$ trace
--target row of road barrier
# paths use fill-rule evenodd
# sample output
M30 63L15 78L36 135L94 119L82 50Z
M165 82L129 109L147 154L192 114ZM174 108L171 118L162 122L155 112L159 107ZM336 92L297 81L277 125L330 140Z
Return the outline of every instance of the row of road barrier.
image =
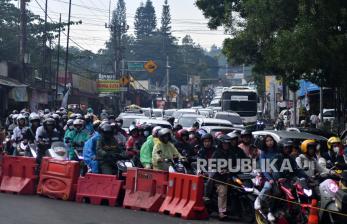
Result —
M72 161L65 161L55 160L47 157L43 158L40 169L40 176L34 175L37 168L36 159L28 157L16 157L4 155L0 160L1 164L0 169L0 179L1 183L0 188L1 192L32 195L36 194L55 199L74 201L81 203L89 203L95 205L107 204L110 206L121 206L129 209L160 213L180 217L186 219L204 219L208 218L208 213L203 201L204 179L199 176L137 168L130 168L122 175L125 177L119 177L112 175L94 174L88 173L83 177L80 176L80 167L78 162Z

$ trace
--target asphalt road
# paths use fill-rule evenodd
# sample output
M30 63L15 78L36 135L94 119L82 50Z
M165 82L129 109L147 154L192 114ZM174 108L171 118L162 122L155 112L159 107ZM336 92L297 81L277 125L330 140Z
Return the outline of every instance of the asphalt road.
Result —
M3 224L138 224L165 224L188 223L200 223L204 224L211 223L222 223L214 219L203 221L189 221L178 218L162 215L155 213L151 213L140 211L135 211L118 207L98 206L50 199L38 196L27 196L7 194L0 193L0 223Z

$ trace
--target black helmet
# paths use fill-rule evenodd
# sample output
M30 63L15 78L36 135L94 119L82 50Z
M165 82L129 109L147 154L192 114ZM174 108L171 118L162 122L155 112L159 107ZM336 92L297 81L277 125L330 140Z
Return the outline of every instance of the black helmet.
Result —
M46 126L50 125L54 126L56 122L55 121L54 119L49 117L50 118L46 118L43 122L43 125Z
M233 138L231 138L231 137L227 135L224 135L219 138L220 143L230 143L231 142Z
M246 136L252 136L252 132L248 130L243 130L241 133L241 137Z
M159 130L158 135L159 138L163 137L167 135L171 135L171 130L167 128L161 128L163 129Z
M99 126L101 132L105 133L108 132L113 132L113 128L112 127L109 123L105 123L105 124Z
M279 141L278 144L280 151L282 152L284 148L288 147L292 147L294 146L294 142L292 140L288 139L283 139Z
M49 114L50 112L50 110L48 109L44 109L44 114Z
M212 141L213 140L213 136L211 134L207 133L205 134L201 137L201 141L204 141L206 139L210 139Z
M239 137L240 136L236 133L234 132L230 132L232 133L229 133L225 136L228 136L230 139L231 140Z
M115 119L116 117L116 116L112 114L108 116L108 119Z
M173 131L178 131L184 128L183 127L181 124L175 124L173 128Z
M52 113L52 118L56 120L60 120L60 115L56 113L54 113L53 115Z

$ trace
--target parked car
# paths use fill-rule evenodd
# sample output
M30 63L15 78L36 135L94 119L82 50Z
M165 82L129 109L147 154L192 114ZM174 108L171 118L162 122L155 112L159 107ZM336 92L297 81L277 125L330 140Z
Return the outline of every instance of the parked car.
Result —
M199 128L202 128L204 126L212 126L229 127L233 128L233 124L230 121L226 120L211 118L197 118L196 121L198 122L199 126Z
M191 128L194 123L194 121L195 123L197 118L201 118L205 117L203 115L195 114L183 114L177 119L177 123L182 125L184 127L182 128L188 129L186 128Z
M311 128L297 127L293 127L285 129L288 131L293 131L300 132L298 133L304 132L321 136L328 138L329 138L333 136L337 136L337 135L331 132L315 128Z
M164 110L164 117L169 118L167 117L172 117L173 113L178 110L176 109L166 109L168 110Z
M131 124L135 124L136 119L143 119L147 118L143 115L142 116L138 115L127 115L123 116L118 116L123 119L123 124L122 129L128 132L128 130Z
M164 128L168 128L170 129L172 128L171 124L167 121L163 120L153 119L139 118L141 119L136 119L135 121L136 125L140 125L147 124L154 126L160 126Z
M261 144L263 140L266 135L271 135L274 139L277 143L278 142L283 139L289 139L293 141L296 148L300 148L300 144L305 140L310 139L316 140L320 145L320 150L322 151L326 151L327 149L327 138L326 138L322 136L312 134L304 132L288 131L282 131L268 130L264 130L262 131L256 131L252 133L254 137L255 141L255 145L258 147L261 147Z
M213 136L218 132L223 132L221 133L227 134L235 130L239 130L242 131L242 129L240 129L232 127L214 126L202 126L201 129L206 131L206 132L211 134Z
M230 121L232 123L234 127L240 128L244 128L243 122L239 114L232 112L216 112L214 116L214 118L226 120Z

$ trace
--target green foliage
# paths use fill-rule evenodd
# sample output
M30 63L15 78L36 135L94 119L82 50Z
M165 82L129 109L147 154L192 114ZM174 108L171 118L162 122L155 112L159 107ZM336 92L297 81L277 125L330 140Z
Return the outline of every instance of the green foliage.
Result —
M300 0L296 1L288 0L220 0L211 1L207 0L196 0L196 4L203 12L205 17L209 18L209 27L214 29L223 25L227 31L232 31L233 37L225 40L223 51L231 63L237 63L254 64L254 71L260 74L269 74L281 76L285 82L290 84L292 89L296 88L296 80L303 78L322 85L334 87L346 85L347 81L343 77L345 76L347 56L347 2L342 0Z
M154 10L153 4L151 0L147 0L146 4L141 3L140 7L137 9L135 17L135 24L134 22L135 28L135 34L137 38L137 39L141 39L146 38L152 35L156 29L157 22L156 19L155 8Z
M165 0L165 4L163 5L161 21L161 26L160 30L163 35L167 36L171 36L171 20L170 7L167 0Z

